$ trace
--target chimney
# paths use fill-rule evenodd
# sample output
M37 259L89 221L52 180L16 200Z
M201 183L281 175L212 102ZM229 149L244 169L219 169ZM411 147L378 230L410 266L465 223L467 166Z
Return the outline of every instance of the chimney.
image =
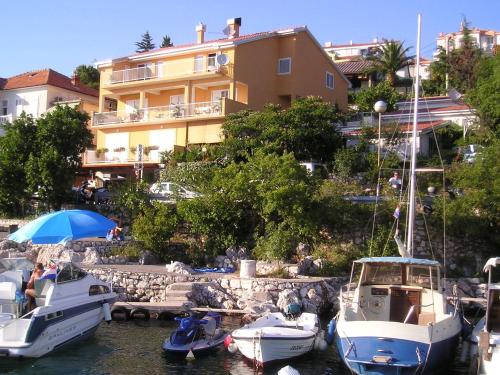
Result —
M79 85L80 83L79 77L75 74L73 74L71 78L71 82L73 86Z
M229 29L229 38L235 38L239 37L239 31L241 24L241 19L240 17L238 18L227 19L227 25Z
M204 36L206 29L206 25L201 22L196 26L197 38L197 43L199 44L204 43Z

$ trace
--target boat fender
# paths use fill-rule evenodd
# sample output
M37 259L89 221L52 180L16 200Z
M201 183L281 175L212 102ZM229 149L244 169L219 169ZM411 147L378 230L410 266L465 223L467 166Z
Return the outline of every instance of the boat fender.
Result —
M143 308L136 308L131 311L130 316L131 319L138 319L146 321L150 319L150 315L149 311Z
M102 306L104 315L104 320L109 323L110 323L112 319L110 306L109 303L106 302L105 304L104 302Z
M326 343L329 345L333 344L334 340L335 333L336 329L336 320L334 319L332 319L328 325L328 329L326 339Z
M227 348L230 353L235 354L238 349L237 344L235 342L231 342L228 347L229 348Z
M231 343L232 342L232 338L231 335L227 335L227 336L224 340L224 345L227 349L228 347Z
M130 314L128 310L124 307L119 306L117 307L113 307L113 309L111 311L111 316L113 320L118 321L125 321L129 320L130 316Z
M294 368L291 366L287 365L279 370L277 374L278 375L300 375L299 371Z
M325 351L327 348L327 342L322 338L318 336L316 339L315 348L320 351Z

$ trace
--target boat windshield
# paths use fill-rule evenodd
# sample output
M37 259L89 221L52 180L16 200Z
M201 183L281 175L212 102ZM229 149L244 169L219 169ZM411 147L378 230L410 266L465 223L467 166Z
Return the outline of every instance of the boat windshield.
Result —
M401 285L403 280L402 275L402 268L400 264L376 263L365 264L362 280L362 285L383 285L392 284Z
M430 289L438 289L438 281L437 268L435 267L418 266L412 265L414 266L408 266L407 275L407 280L406 284L412 286L417 286ZM432 272L432 281L431 279L431 271ZM433 282L431 286L431 281Z
M66 282L75 281L83 278L87 275L86 272L72 264L73 263L67 263L63 265L64 266L60 270L57 275L57 280L56 278L57 283L62 283Z

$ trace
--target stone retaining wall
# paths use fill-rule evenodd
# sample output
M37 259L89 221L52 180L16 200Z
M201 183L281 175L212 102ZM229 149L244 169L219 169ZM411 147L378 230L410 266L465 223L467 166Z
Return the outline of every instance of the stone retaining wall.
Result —
M102 266L100 267L86 267L87 271L104 281L113 283L113 288L118 291L120 300L131 301L167 302L167 292L170 285L182 282L192 282L193 286L190 301L199 306L209 306L215 308L240 309L248 312L259 313L266 311L276 311L293 302L301 305L304 311L319 313L324 312L337 305L337 298L340 287L347 280L343 278L305 278L293 279L253 278L245 279L226 274L181 275L169 273L139 272L118 270Z

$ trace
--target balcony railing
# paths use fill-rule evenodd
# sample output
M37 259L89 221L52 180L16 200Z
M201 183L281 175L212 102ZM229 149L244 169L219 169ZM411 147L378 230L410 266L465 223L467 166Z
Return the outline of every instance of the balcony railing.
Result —
M135 154L129 149L124 148L123 146L122 151L116 151L112 150L104 152L98 152L95 150L86 150L84 156L84 164L116 163L127 163L132 164L137 162L137 158ZM157 150L151 150L147 155L143 155L143 162L160 163L160 154L165 151Z
M12 122L13 120L14 119L12 114L10 115L4 115L0 116L0 125L5 123L8 122Z
M221 66L217 64L215 58L198 57L188 60L175 61L152 64L148 64L140 67L114 71L111 74L109 78L109 83L114 84L163 78L211 72L220 72L227 71L228 66Z
M219 116L223 115L223 107L222 100L216 100L218 101L192 103L186 104L173 105L158 107L150 107L141 109L104 112L94 114L93 122L93 126L102 126L123 123L152 122L164 122L170 120L181 120L187 118L204 117Z

